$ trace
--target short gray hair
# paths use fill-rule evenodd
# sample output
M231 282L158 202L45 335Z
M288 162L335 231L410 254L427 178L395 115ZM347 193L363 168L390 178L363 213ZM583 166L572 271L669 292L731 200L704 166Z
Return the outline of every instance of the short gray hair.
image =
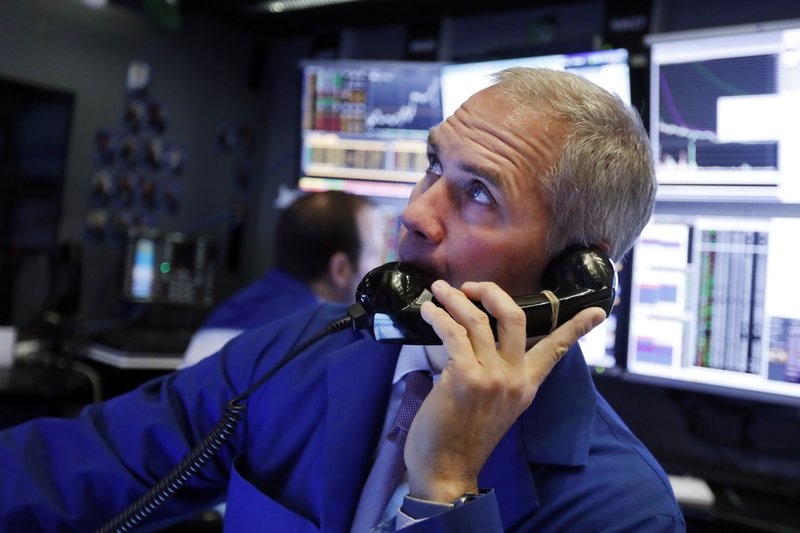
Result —
M539 176L549 204L551 224L545 250L552 256L572 244L590 245L601 242L608 243L611 260L619 261L630 249L652 214L657 186L654 167L652 146L639 114L617 96L574 74L547 69L513 67L495 74L494 78L506 95L522 106L521 113L532 108L553 116L556 121L567 127L562 154L555 166Z

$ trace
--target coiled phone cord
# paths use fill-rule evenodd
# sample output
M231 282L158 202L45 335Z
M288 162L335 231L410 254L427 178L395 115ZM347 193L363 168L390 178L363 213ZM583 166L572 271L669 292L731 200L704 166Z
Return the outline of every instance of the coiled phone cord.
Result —
M163 477L147 492L114 518L95 532L97 533L128 532L138 525L158 508L180 488L214 456L235 430L241 420L245 406L241 402L296 356L323 337L342 331L351 325L353 318L349 315L332 323L285 355L279 362L242 394L228 402L222 418L207 436L192 450L186 455L182 461Z

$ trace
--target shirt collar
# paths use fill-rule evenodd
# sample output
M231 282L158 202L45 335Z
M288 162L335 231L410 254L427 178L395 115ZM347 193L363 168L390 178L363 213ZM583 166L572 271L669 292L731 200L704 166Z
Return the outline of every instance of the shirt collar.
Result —
M435 373L431 365L424 346L414 345L403 345L399 354L392 383L394 385L398 383L407 373L418 370L422 370Z

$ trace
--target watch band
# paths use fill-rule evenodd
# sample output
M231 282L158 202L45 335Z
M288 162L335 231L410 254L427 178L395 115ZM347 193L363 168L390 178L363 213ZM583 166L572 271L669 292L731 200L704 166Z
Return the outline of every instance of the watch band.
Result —
M472 492L466 492L452 502L452 507L459 507L469 502L474 500L480 496L480 494Z
M427 500L423 500L406 495L397 515L397 523L398 529L419 521L427 519L464 505L475 500L490 495L490 500L494 500L493 490L489 489L482 489L477 493L467 492L450 503L435 502Z

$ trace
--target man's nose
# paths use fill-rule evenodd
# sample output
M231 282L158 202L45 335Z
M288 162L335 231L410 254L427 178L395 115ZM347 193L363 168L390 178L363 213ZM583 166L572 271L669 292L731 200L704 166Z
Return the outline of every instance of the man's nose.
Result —
M449 203L445 180L439 179L430 187L418 194L412 196L408 204L401 214L401 221L404 227L411 233L423 238L433 244L437 244L442 241L445 235L445 218L452 208Z

